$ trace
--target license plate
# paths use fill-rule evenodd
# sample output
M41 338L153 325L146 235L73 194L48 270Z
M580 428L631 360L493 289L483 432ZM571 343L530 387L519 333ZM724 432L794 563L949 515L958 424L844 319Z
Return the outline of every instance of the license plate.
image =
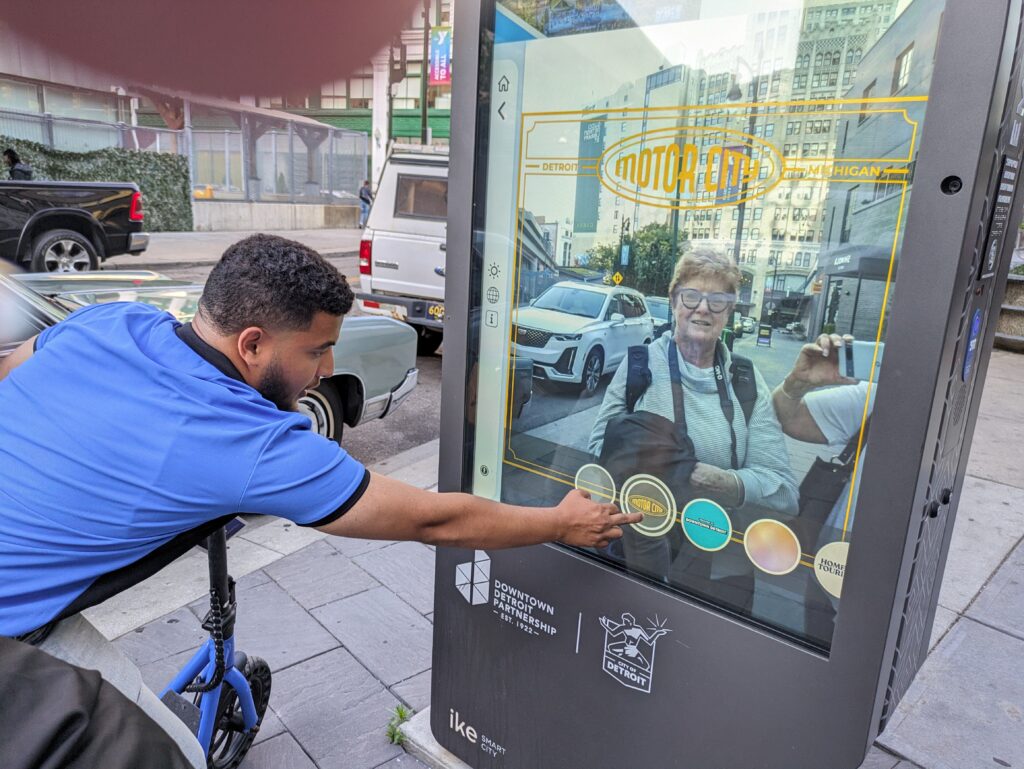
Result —
M445 311L444 305L440 304L432 304L427 306L427 315L436 321L443 322Z

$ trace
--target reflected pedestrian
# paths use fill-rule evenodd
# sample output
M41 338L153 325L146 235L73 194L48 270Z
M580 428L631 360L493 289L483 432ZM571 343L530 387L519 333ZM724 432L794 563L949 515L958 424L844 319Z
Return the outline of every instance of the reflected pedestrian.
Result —
M30 165L21 160L17 152L12 148L6 148L3 153L4 161L9 169L9 178L12 180L32 180L33 171Z
M359 191L359 199L360 209L359 228L364 228L366 224L371 205L373 201L373 196L369 180L364 180L362 186Z

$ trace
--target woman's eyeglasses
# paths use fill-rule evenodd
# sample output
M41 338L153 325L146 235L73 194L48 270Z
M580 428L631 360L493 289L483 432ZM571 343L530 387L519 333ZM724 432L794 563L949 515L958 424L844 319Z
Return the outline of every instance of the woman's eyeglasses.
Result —
M709 310L713 313L720 313L727 309L737 299L734 293L716 292L708 294L692 288L677 288L672 296L682 303L685 308L693 310L698 308L702 300L706 300Z

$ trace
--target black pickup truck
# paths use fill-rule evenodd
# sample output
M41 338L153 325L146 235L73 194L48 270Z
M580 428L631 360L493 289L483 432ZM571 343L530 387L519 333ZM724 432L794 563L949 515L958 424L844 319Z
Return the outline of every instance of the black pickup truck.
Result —
M101 261L118 254L142 252L148 247L149 235L143 232L142 194L134 183L94 183L0 180L0 257L22 265L35 272L78 272L97 269Z

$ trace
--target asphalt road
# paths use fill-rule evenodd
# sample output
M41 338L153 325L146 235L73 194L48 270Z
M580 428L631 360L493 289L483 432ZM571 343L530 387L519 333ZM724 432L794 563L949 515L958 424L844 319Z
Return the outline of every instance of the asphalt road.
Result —
M398 409L386 418L366 423L355 428L346 427L342 441L343 447L353 456L365 464L373 464L408 449L436 439L439 434L439 421L441 378L441 354L420 356L417 361L419 372L418 385ZM109 264L111 268L132 269L152 269L170 277L198 285L203 285L215 262L208 260L197 263L180 262L156 262L149 264L141 257L135 262ZM357 254L347 254L327 257L347 278L354 289L359 289ZM354 307L352 313L359 314L358 309Z

